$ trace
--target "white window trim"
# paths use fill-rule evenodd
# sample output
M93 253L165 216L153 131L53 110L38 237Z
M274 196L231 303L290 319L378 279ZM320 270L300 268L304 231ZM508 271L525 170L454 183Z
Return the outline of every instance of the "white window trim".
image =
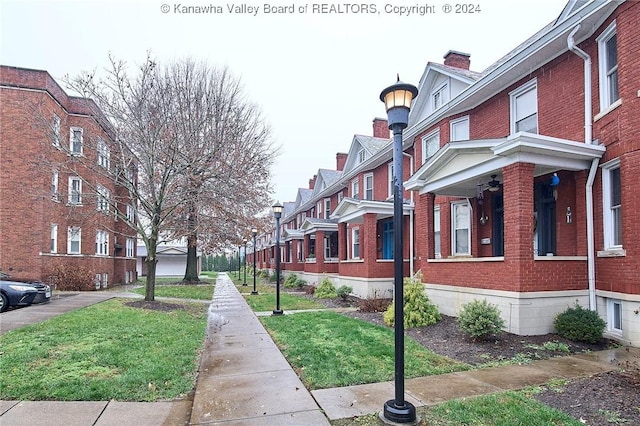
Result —
M109 170L110 168L110 152L108 144L102 139L98 139L97 147L96 152L97 150L97 164L104 168L104 169Z
M444 82L433 90L432 90L429 98L432 111L432 113L443 107L449 100L449 86L448 82ZM436 95L440 93L440 105L436 106Z
M323 203L319 201L318 201L316 205L316 218L322 218L322 213Z
M58 224L53 223L51 224L50 237L50 253L54 254L58 253Z
M84 146L83 133L83 128L77 127L70 127L69 144L69 151L71 155L82 155L83 153ZM73 140L74 132L76 131L80 131L80 151L78 152L73 150Z
M355 178L357 179L352 180L351 185L351 194L352 198L360 198L360 194L359 179ZM357 187L357 193L355 190Z
M133 223L135 219L135 211L133 205L129 204L127 204L126 207L126 216L127 220L131 223Z
M109 232L102 230L98 230L96 233L96 255L105 256L109 256Z
M600 113L597 115L601 116L609 110L613 109L619 105L620 98L612 102L610 97L606 64L606 42L613 36L617 34L617 28L616 21L613 21L596 39L598 46L598 60L599 82Z
M394 194L393 163L393 162L389 163L388 164L388 198L393 198Z
M428 146L430 141L437 141L438 148L436 149L436 153L439 148L440 142L440 131L438 127L437 129L426 135L421 138L422 160L423 165L428 159L432 157L435 153L428 155Z
M324 201L324 217L325 219L329 219L330 218L331 210L331 199L329 198L325 198Z
M451 250L452 256L467 256L471 255L471 213L472 215L470 204L466 199L462 201L451 202ZM458 206L466 206L469 210L469 220L467 238L467 243L468 251L465 253L461 253L457 252L456 247L456 229L466 229L464 228L456 228L456 221L455 217Z
M351 229L351 259L357 260L361 258L360 230L359 227L356 227ZM358 256L354 256L356 237L355 239L356 233L358 236L358 240L357 238L358 246Z
M79 227L68 226L67 245L67 254L81 254L82 252L81 243L82 245L82 229ZM71 248L72 236L77 233L78 239L78 251L72 251Z
M436 247L434 243L434 254L436 259L440 259L441 257L442 244L441 221L441 211L440 206L434 206L434 215L433 219L434 223L434 241L435 243L435 234L436 232L440 235L439 246L441 247ZM437 215L438 220L435 219Z
M515 105L517 98L530 91L535 89L537 93L537 79L534 78L528 82L522 85L516 89L509 93L510 101L510 134L516 133L516 110ZM536 92L536 129L539 125L538 120L538 97Z
M620 168L620 159L616 159L605 163L607 164L602 165L602 184L603 206L603 226L604 250L623 250L623 245L617 245L613 243L613 216L611 210L611 171Z
M127 237L126 244L126 253L125 251L126 257L134 257L134 253L135 243L134 239L128 238Z
M96 191L97 195L96 210L107 214L110 210L110 191L105 187L99 184L98 183Z
M59 201L59 171L54 169L52 172L52 182L51 193L51 197L53 201Z
M61 121L60 117L55 114L53 115L52 124L52 145L59 148L60 146L60 139Z
M470 120L468 115L467 115L454 120L450 121L450 141L470 140L469 139L469 124ZM454 131L454 127L462 124L466 123L466 129L467 135L466 139L453 138Z
M358 164L363 163L366 159L366 152L364 148L361 148L358 152Z
M344 192L342 191L340 191L337 196L338 205L343 200L344 196Z
M68 180L68 204L73 205L82 205L82 179L77 176L70 176ZM78 189L78 202L73 202L73 182L79 182Z
M607 319L608 331L618 335L622 335L623 319L623 305L621 300L613 299L607 299ZM615 328L615 305L618 305L620 310L620 328Z
M363 199L372 200L374 200L374 174L372 173L366 173L368 174L364 174L363 179L364 188L363 193ZM367 188L367 178L371 177L371 188ZM371 192L371 198L367 198L367 193L369 189Z

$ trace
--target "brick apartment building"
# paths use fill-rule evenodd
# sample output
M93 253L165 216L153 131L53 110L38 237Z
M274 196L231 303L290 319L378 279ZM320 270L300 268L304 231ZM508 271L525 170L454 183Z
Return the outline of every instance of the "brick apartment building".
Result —
M117 153L114 142L114 133L106 118L91 99L69 96L64 91L46 71L0 66L0 236L0 271L17 278L50 280L51 270L56 265L81 266L90 270L98 288L135 280L136 233L129 225L133 212L126 188L115 183ZM134 180L134 171L130 170L121 175Z
M448 51L443 64L427 63L404 135L404 243L405 275L421 270L426 292L444 314L456 315L463 304L477 298L498 304L509 331L522 335L552 332L554 315L577 302L596 311L607 321L607 336L640 347L640 243L637 224L640 220L640 194L636 189L640 166L640 2L570 0L558 18L482 72L470 71L470 54ZM390 184L392 153L384 120L374 120L374 134L380 143L370 144L371 138L356 136L346 157L338 153L335 179L318 187L319 173L308 189L301 189L281 219L283 270L294 271L309 282L318 282L325 273L336 285L349 284L357 296L370 297L392 289L392 209ZM273 234L260 238L258 260L263 268L273 268L274 248Z

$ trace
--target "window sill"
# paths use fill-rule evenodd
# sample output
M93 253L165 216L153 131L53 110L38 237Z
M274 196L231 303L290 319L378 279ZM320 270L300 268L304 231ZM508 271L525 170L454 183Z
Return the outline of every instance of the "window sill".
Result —
M594 122L596 122L605 116L612 111L616 109L620 106L622 105L622 100L621 98L616 101L610 105L604 110L597 114L593 119Z
M454 256L456 257L441 258L431 259L427 259L427 263L451 263L474 262L499 262L504 261L504 256L490 257L482 257L460 256Z
M364 259L348 259L346 260L341 260L340 263L364 263Z
M81 203L67 203L66 206L71 207L81 207L84 205Z
M609 249L600 251L597 252L597 257L602 258L620 257L624 257L626 256L626 252L627 251L622 248L613 248Z

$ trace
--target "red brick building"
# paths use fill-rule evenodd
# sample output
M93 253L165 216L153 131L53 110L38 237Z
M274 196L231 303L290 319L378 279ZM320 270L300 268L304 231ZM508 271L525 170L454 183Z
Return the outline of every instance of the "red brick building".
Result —
M28 278L49 281L52 268L58 265L78 265L90 270L98 288L135 280L135 248L136 234L127 222L132 219L133 210L126 188L115 184L117 152L114 142L114 133L106 118L91 99L69 96L46 71L0 66L0 236L0 271L18 278ZM134 170L127 170L122 176L134 181Z
M595 310L607 321L607 336L640 347L640 241L637 237L640 218L640 193L635 190L640 169L640 1L571 1L556 19L481 73L470 70L470 54L448 51L443 64L427 63L404 135L405 234L404 241L405 275L421 269L426 292L444 314L457 315L462 305L474 299L486 299L499 307L509 331L520 334L544 334L553 330L553 317L576 302ZM388 242L394 231L387 224L393 214L388 181L392 154L389 142L369 153L356 136L338 177L334 183L320 191L313 186L308 200L297 202L292 212L281 220L287 235L303 235L306 248L308 235L315 233L314 267L295 267L307 281L316 282L323 271L338 285L349 284L361 298L391 288L392 274ZM328 199L332 210L328 217L337 230L337 267L321 264L318 241L331 224L318 221L318 203ZM273 245L272 239L263 241L265 246Z

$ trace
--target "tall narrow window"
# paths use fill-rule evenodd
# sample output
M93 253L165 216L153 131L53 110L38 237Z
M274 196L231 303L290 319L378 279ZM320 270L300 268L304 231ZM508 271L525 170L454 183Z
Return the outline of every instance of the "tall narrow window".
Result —
M537 81L534 79L514 91L510 93L511 123L511 133L525 132L538 134L537 101Z
M83 150L83 128L71 127L70 132L70 145L69 149L72 155L78 155L82 154Z
M109 235L107 231L100 230L96 232L96 255L109 255L108 245L109 247Z
M317 218L322 218L322 206L323 208L322 202L319 201L316 206L317 216Z
M338 204L343 200L344 196L344 192L342 191L341 190L338 194L337 198Z
M364 199L369 200L373 200L374 198L373 176L373 174L368 174L364 175Z
M615 160L603 167L603 193L604 233L605 249L618 249L622 247L623 240L622 229L622 216L621 212L622 202L621 176L620 169L619 160Z
M331 200L330 198L326 198L325 200L324 198L324 217L325 219L329 219L330 218L331 210Z
M359 183L358 179L356 179L352 181L351 187L352 191L351 190L352 196L352 198L358 198L360 197L359 188Z
M432 92L431 97L431 102L432 112L438 109L444 105L444 103L448 101L448 85L444 84Z
M68 197L68 203L77 205L82 204L82 180L78 177L69 177L68 188L69 186Z
M440 139L439 129L427 135L422 138L422 162L423 164L438 151L439 147Z
M129 204L127 204L126 207L126 216L127 220L131 223L133 223L135 219L135 213L133 205Z
M363 149L361 149L358 153L358 163L361 163L365 161L366 157L366 151Z
M126 256L129 257L134 257L134 250L135 240L130 238L129 237L126 241Z
M452 240L453 244L452 251L454 255L470 255L470 209L467 201L459 203L452 203Z
M67 250L67 254L81 254L81 227L68 227Z
M389 163L388 166L388 197L391 198L394 196L394 170L393 163Z
M58 170L53 170L52 174L51 189L51 196L52 200L57 201L59 200L59 174Z
M434 244L435 258L437 259L441 258L441 238L440 215L440 207L436 206L434 209Z
M60 136L61 122L60 118L56 115L54 114L51 125L52 127L52 144L57 147L61 146L60 145Z
M106 188L101 185L97 185L97 203L96 207L98 211L105 213L109 213L110 195L110 191Z
M110 151L109 147L106 142L100 139L97 144L97 161L100 166L108 170L109 170L110 166Z
M360 259L360 243L359 232L359 228L353 228L352 231L352 259Z
M600 106L602 112L619 99L618 80L617 38L615 20L596 40L598 44L600 100Z
M56 224L51 224L50 235L50 252L53 253L57 253L58 251L57 238L58 240L58 225Z

